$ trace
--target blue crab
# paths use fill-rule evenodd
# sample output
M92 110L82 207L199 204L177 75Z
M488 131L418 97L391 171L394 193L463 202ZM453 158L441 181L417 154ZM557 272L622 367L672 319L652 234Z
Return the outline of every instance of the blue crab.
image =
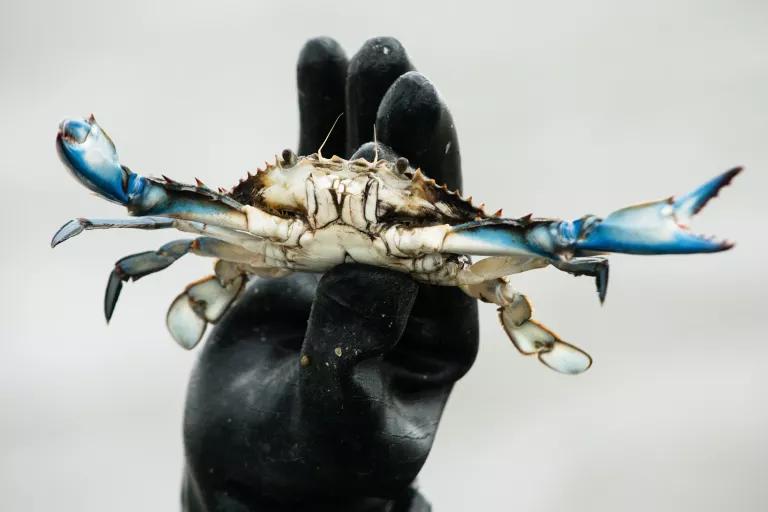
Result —
M591 367L592 357L532 318L533 309L528 299L512 287L510 275L550 265L570 274L594 277L600 302L606 297L609 269L604 253L655 254L714 253L732 248L731 242L694 234L687 227L691 218L742 170L734 167L685 195L618 209L604 218L588 215L573 221L524 217L515 219L502 217L500 211L492 215L414 169L404 157L392 162L378 159L349 161L337 156L326 158L320 152L301 157L286 149L273 163L242 180L230 190L213 190L198 180L194 186L169 179L145 177L120 164L114 143L92 117L61 122L57 138L58 155L76 179L101 197L124 206L134 219L73 219L53 236L52 247L86 230L120 228L147 229L174 228L197 237L172 241L156 250L130 255L117 261L107 284L104 306L107 321L111 318L124 282L162 270L187 253L216 258L213 275L192 283L171 303L166 322L171 335L183 348L192 349L201 339L208 323L215 323L236 299L250 276L278 277L294 271L322 272L344 262L358 262L406 272L420 282L459 287L472 297L497 305L502 326L520 353L534 356L549 368L568 374L578 374ZM485 256L473 263L468 256Z

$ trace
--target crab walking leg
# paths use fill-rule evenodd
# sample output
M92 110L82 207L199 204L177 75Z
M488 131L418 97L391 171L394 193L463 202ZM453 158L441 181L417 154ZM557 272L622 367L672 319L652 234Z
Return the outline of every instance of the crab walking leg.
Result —
M274 242L287 246L298 246L299 238L309 229L301 218L285 219L248 205L235 205L231 199L222 196L217 200L212 200L203 193L197 195L186 193L182 194L156 182L147 180L146 198L140 198L133 204L128 205L130 214L157 217L166 217L193 224L203 224L209 228L218 228ZM163 198L157 205L154 196L159 196Z
M604 303L606 297L609 277L609 263L607 258L598 256L593 257L579 257L564 261L555 261L551 264L560 270L570 273L575 276L580 276L584 275L594 277L600 303Z
M196 346L202 338L208 324L217 322L239 295L248 277L239 264L230 261L218 260L215 266L215 275L209 276L192 283L186 287L185 291L178 295L169 308L166 317L166 325L173 338L181 347L190 350Z
M564 374L577 374L585 371L592 365L592 359L586 352L560 339L554 332L532 319L533 309L527 297L514 290L511 286L508 278L504 277L476 284L460 286L466 293L483 301L499 305L499 318L508 336L519 352L525 355L536 355L541 362L552 369Z
M136 281L142 277L166 268L190 250L193 240L186 239L173 241L165 244L155 251L147 251L126 256L117 261L109 276L104 299L104 311L107 322L111 320L116 304L122 290L123 282L130 280Z
M106 289L104 303L104 310L107 321L111 319L124 282L131 280L135 281L147 275L157 272L166 268L186 254L191 253L203 256L221 258L238 261L245 261L253 258L245 249L219 240L207 237L200 237L196 239L185 239L173 241L165 244L155 251L148 251L127 256L117 261L110 275Z
M467 257L463 256L448 257L443 265L435 271L427 272L411 272L416 279L427 283L448 286L479 285L506 276L548 266L551 262L544 258L525 256L504 256L488 257L474 263Z
M457 276L457 280L459 284L476 284L514 274L545 267L552 263L545 258L524 255L526 256L502 256L488 257L480 260L461 271Z
M69 221L62 226L54 235L51 241L51 247L55 247L61 243L73 237L78 235L86 230L124 228L148 230L174 228L178 221L169 218L148 216L143 217L124 219L97 219L77 218Z
M242 205L227 196L215 193L206 188L169 181L163 182L148 179L134 174L138 179L143 180L144 186L141 193L127 203L128 211L133 215L170 218L249 234L255 237L290 246L296 246L300 237L307 229L306 223L300 219L286 219L266 212L248 205Z
M485 258L472 264L462 266L442 279L432 280L440 284L453 285L471 285L484 284L514 274L545 267L550 264L562 271L567 272L575 276L585 275L595 277L597 290L601 303L604 302L607 291L609 271L609 263L606 257L579 257L564 261L550 261L545 258L524 256L497 256Z
M125 228L146 230L174 228L180 231L212 237L234 245L238 245L253 253L264 254L271 251L267 247L272 247L272 253L277 251L273 244L250 233L218 226L211 225L200 222L160 217L147 216L143 217L120 219L99 219L77 218L68 222L57 231L51 242L51 246L55 247L61 243L87 230Z

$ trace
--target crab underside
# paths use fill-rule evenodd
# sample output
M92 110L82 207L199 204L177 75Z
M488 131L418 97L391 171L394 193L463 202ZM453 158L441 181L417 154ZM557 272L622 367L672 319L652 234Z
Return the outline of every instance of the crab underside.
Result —
M162 270L187 253L216 258L213 275L190 284L171 304L166 323L175 341L189 350L201 340L207 325L218 321L240 294L250 276L277 277L296 271L322 272L344 262L359 262L409 273L416 280L437 285L458 286L471 296L497 305L503 328L521 354L532 355L552 369L572 375L590 368L591 357L532 318L530 300L512 288L510 275L551 265L570 274L593 276L601 303L606 297L609 265L604 253L655 254L682 254L716 252L732 248L732 243L694 234L688 227L691 218L742 170L738 167L719 175L686 195L622 208L602 218L590 214L573 221L525 217L514 219L501 217L501 210L492 215L413 169L403 157L395 162L325 158L319 153L299 158L288 149L262 170L246 178L230 190L212 190L198 180L195 185L141 176L120 164L112 142L91 115L89 119L64 120L60 126L56 144L62 161L79 182L106 199L124 205L133 217L126 219L74 219L63 226L52 239L52 247L86 230L118 228L153 229L174 228L197 237L168 242L157 250L129 255L117 261L109 279L105 297L105 316L110 319L124 282ZM473 264L467 256L485 257Z

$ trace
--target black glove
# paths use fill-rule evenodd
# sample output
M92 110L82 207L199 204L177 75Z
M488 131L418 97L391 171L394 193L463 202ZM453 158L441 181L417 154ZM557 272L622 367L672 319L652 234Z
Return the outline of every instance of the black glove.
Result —
M430 506L411 486L430 451L443 408L453 385L471 366L477 353L478 333L476 302L456 288L418 284L407 274L356 264L342 264L319 278L312 274L295 274L275 280L256 280L212 332L201 353L188 390L184 428L186 467L182 495L184 510L212 512L308 510L359 511L427 511ZM340 111L345 113L323 149L323 154L373 157L373 144L360 144L371 139L375 122L380 143L379 157L395 158L399 154L437 180L457 189L461 183L458 145L452 119L431 83L413 69L401 44L392 38L370 39L349 63L339 45L330 38L309 40L300 54L297 71L301 122L299 154L315 153Z

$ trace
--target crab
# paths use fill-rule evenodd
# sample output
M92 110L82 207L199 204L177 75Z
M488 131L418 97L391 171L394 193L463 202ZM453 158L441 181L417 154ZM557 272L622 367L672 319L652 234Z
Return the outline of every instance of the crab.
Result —
M172 241L156 250L129 255L117 261L110 275L104 299L104 313L109 322L124 283L160 271L188 253L215 258L214 274L192 283L172 302L165 321L174 340L185 349L193 349L203 337L207 324L217 322L238 297L251 277L279 277L292 272L323 272L344 262L358 262L408 273L417 281L436 285L457 286L474 298L497 305L501 324L517 350L564 374L578 374L590 368L593 359L583 350L566 341L534 319L530 300L512 287L511 275L550 265L567 273L594 277L600 302L605 301L610 267L604 253L623 253L640 255L709 253L731 249L732 242L695 234L687 227L692 217L742 170L738 167L726 171L687 194L619 209L602 218L589 214L573 221L532 217L504 218L499 211L492 215L413 168L407 159L346 160L337 156L326 158L321 151L304 157L285 149L272 163L243 179L230 190L208 188L204 183L186 184L167 178L144 177L121 164L112 140L93 118L62 120L56 140L59 156L75 178L99 196L126 207L133 219L73 219L53 236L52 247L86 230L121 228L144 229L177 229L197 237ZM474 262L469 257L485 257Z

